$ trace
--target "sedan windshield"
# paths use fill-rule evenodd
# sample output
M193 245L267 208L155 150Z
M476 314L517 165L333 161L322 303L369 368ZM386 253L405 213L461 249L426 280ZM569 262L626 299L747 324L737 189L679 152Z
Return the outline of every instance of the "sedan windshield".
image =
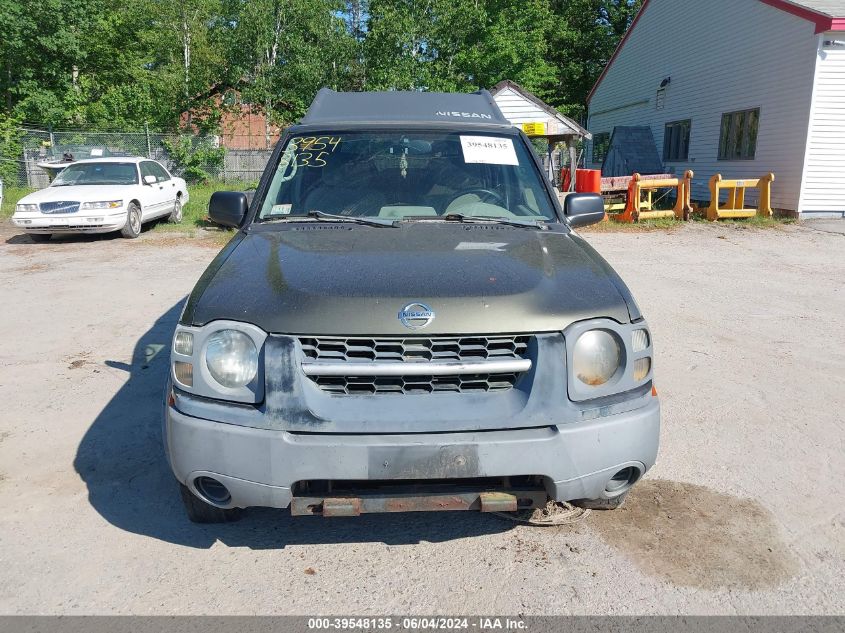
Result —
M474 219L492 218L533 222L555 221L555 213L529 149L519 137L489 134L434 132L393 132L376 131L302 136L290 138L283 151L257 219L265 222L327 214L342 216L399 220L434 220L460 217Z
M81 163L70 165L59 173L50 186L83 185L119 185L138 184L138 175L136 163L99 162L97 163Z

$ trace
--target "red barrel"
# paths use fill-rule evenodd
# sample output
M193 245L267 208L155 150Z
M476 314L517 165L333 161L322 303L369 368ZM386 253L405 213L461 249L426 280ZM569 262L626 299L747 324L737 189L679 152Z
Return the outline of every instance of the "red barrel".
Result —
M583 193L601 193L601 170L583 169L578 169L576 172L576 192Z
M561 169L561 181L562 185L561 187L561 191L566 192L570 191L571 177L571 172L568 166Z

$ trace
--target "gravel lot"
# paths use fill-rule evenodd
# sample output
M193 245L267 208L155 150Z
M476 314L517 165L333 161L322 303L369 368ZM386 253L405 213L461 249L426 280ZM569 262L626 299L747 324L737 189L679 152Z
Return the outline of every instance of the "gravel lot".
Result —
M770 614L841 613L845 598L845 520L840 483L845 480L845 221L764 230L694 224L670 233L591 233L586 235L628 281L652 327L657 347L657 385L662 398L664 419L660 461L619 513L594 513L578 525L534 529L479 514L383 515L352 519L292 518L284 511L253 510L238 524L202 527L187 522L160 448L160 394L167 368L167 346L184 297L216 251L209 241L146 233L140 240L74 239L36 245L6 226L0 230L0 402L0 612L36 614L381 614L414 613L593 614Z

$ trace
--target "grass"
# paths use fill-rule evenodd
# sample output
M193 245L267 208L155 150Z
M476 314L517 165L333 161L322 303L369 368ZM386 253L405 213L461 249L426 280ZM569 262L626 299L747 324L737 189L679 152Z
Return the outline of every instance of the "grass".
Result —
M646 220L636 223L625 223L612 220L580 229L579 232L613 233L628 233L666 231L676 230L688 223L669 218L659 218L661 219ZM730 219L720 220L716 223L709 222L703 214L694 214L691 222L709 226L719 225L739 229L775 229L799 222L795 219L787 217L771 217L755 216L750 218Z
M754 217L742 219L732 219L718 220L719 224L741 228L777 229L784 226L799 223L795 218L783 217L772 217L754 216ZM708 223L705 217L700 218L696 216L694 219L703 223Z
M17 202L26 195L34 191L35 190L23 187L15 187L5 186L3 193L3 201L0 207L0 218L5 219L9 219L13 215Z
M612 219L590 226L578 229L579 232L593 232L600 233L623 232L627 233L640 232L649 232L675 230L685 224L672 218L659 218L633 223L618 222Z

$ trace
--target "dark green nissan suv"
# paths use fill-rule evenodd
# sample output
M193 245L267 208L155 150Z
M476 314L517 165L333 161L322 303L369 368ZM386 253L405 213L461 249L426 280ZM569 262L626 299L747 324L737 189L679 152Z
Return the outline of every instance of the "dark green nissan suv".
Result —
M208 210L213 221L238 231L203 274L186 302L173 338L164 423L166 452L191 520L205 522L233 520L242 507L289 507L297 515L349 516L369 512L437 510L513 511L543 506L549 498L592 508L615 508L656 460L661 412L653 385L653 337L631 293L611 266L573 230L605 217L600 196L570 193L560 203L525 135L505 119L489 94L343 93L321 90L301 123L285 131L252 198L237 192L216 192Z

